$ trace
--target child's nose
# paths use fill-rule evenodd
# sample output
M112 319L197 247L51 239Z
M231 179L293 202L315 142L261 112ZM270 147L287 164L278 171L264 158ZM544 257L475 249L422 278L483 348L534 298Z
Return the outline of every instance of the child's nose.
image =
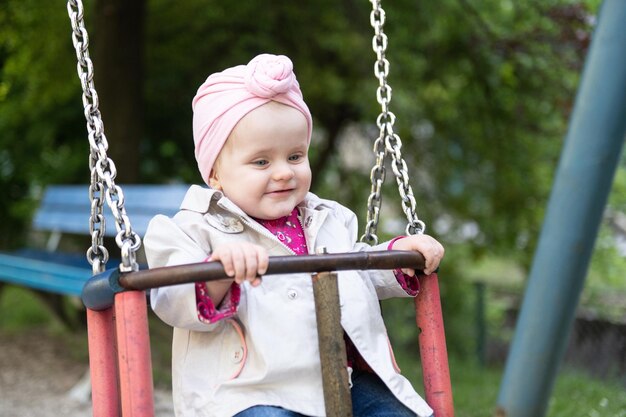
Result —
M288 180L294 177L295 174L292 168L289 164L281 164L277 166L276 165L274 171L273 176L275 180Z

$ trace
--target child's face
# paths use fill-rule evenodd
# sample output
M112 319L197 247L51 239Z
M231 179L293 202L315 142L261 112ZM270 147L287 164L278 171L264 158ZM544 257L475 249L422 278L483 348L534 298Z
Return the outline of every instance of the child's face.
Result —
M297 109L274 102L270 102L245 115L234 128L219 156L209 178L209 183L212 188L220 190L239 207L250 216L261 219L274 219L289 215L296 205L302 201L309 190L311 182L311 172L308 159L308 126L305 118Z

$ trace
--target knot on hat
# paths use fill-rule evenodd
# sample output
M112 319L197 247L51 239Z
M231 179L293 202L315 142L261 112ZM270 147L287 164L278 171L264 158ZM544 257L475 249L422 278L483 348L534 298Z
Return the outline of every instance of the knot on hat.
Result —
M279 94L287 93L292 88L295 78L292 61L287 57L283 55L260 54L248 63L245 69L244 81L247 89L256 96L264 98L270 99Z

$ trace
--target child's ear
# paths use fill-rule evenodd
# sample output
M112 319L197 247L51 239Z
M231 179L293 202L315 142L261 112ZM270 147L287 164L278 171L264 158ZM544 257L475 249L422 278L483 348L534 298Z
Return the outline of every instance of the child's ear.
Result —
M214 169L211 169L211 171L209 175L209 186L213 189L217 190L222 191L222 187L218 178L217 174Z

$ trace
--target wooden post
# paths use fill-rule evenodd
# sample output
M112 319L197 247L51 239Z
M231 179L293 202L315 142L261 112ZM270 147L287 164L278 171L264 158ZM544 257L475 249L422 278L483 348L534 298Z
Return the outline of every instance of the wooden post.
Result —
M337 280L337 274L333 272L322 272L312 275L318 331L318 336L323 383L323 387L326 415L334 417L352 417L352 406L347 367L346 349L340 319L341 315L339 301L339 294Z

